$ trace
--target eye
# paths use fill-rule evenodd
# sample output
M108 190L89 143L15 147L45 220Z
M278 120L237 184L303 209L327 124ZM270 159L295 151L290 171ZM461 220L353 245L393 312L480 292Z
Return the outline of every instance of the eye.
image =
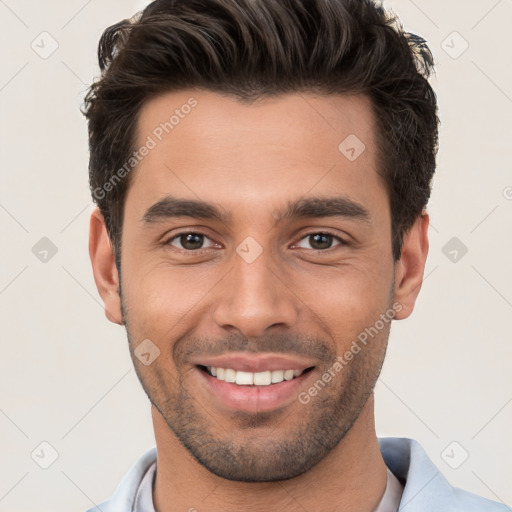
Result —
M334 240L338 240L339 243L334 245L334 246L341 245L348 245L345 241L338 237L333 234L325 232L318 232L316 233L311 233L302 238L298 245L298 247L309 249L318 250L325 250L333 247L333 239ZM311 247L307 247L302 244L309 243Z
M171 245L180 249L187 251L191 251L203 249L208 248L214 246L213 242L205 235L201 233L193 232L184 232L173 236L164 243L167 245ZM211 244L206 247L202 246L205 240L210 240Z

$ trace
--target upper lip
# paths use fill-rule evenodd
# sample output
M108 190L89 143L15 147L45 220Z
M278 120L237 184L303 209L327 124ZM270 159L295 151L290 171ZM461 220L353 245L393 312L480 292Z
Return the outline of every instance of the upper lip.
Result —
M232 369L236 371L242 371L255 373L267 371L280 370L304 370L315 365L310 360L295 356L290 356L271 354L253 354L233 353L219 356L202 358L197 360L195 364L207 367L226 368Z

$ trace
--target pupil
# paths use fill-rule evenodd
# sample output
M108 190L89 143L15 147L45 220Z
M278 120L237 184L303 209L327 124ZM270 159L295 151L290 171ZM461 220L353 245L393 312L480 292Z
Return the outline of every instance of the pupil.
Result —
M318 249L326 249L330 247L332 242L331 237L332 239L331 235L321 234L322 233L318 234L315 234L310 236L310 242L312 246Z
M203 240L202 239L203 235L192 233L188 233L190 234L181 235L181 240L182 246L186 249L192 250L201 248Z

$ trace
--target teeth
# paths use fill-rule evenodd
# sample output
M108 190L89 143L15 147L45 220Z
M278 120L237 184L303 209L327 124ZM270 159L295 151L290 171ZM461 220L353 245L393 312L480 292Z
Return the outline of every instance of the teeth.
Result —
M253 380L254 374L249 372L237 371L236 374L236 378L235 380L236 384L241 385L253 385Z
M256 373L241 371L237 371L228 368L212 367L208 366L207 371L219 380L221 380L239 385L250 385L265 386L282 382L285 380L291 380L299 376L303 373L303 370L278 370L258 372Z
M284 379L284 371L282 370L275 370L271 372L271 382L274 383L278 383L283 381Z
M263 371L265 372L261 372L255 373L253 375L253 384L256 385L262 385L266 386L271 384L271 372L269 371Z
M236 381L236 371L232 369L225 369L224 381L228 382L232 383Z
M286 370L284 373L284 379L287 380L292 380L294 377L294 371L292 370Z

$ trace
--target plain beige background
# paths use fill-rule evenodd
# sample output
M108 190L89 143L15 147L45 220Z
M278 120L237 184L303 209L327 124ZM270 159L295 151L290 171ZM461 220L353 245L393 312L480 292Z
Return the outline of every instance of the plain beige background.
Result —
M93 279L87 250L88 220L92 208L87 179L88 153L86 123L79 111L85 89L98 72L95 49L104 28L136 12L145 3L116 0L83 0L32 2L0 0L0 39L2 55L0 74L0 139L1 153L0 218L2 244L0 274L1 347L0 375L0 512L82 511L108 498L133 462L154 443L149 404L132 368L124 330L107 322ZM415 437L451 483L481 495L512 505L512 385L512 267L512 174L509 149L512 132L512 0L394 0L383 3L398 12L406 28L427 38L437 62L437 75L432 82L438 94L442 124L438 165L431 202L430 251L422 290L413 317L393 324L387 361L376 389L378 435ZM41 262L41 246L49 251Z

